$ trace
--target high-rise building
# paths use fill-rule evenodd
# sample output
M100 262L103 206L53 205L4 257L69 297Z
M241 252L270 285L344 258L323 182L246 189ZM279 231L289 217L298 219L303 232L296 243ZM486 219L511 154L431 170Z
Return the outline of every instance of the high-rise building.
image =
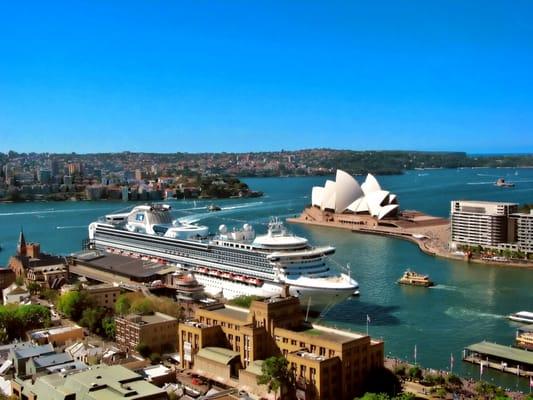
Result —
M514 232L512 224L509 223L509 216L517 211L517 204L504 202L472 201L451 201L451 247L455 248L460 245L478 245L492 247L498 247L499 244L514 242Z

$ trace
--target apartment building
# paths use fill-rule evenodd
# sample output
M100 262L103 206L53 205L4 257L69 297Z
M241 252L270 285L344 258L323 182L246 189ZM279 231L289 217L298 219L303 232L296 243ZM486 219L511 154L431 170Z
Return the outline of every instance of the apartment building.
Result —
M516 240L517 246L519 250L525 253L533 253L533 210L530 210L530 213L516 213L511 215L511 219L515 225L516 233Z

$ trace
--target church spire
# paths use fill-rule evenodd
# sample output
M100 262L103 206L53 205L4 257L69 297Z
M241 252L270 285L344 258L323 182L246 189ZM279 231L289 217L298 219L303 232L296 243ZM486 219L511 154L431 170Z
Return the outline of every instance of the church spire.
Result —
M17 247L17 251L18 255L26 255L26 249L27 251L26 244L26 243L24 235L22 228L21 228Z

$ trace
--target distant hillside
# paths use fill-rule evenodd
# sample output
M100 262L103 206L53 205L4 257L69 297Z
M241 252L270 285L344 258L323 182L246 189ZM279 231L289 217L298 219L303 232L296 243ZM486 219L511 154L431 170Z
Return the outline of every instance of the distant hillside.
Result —
M234 153L137 153L131 152L87 154L43 154L10 152L6 154L0 153L0 166L14 163L24 170L30 170L51 161L64 165L71 163L82 163L85 170L96 169L107 172L115 173L140 169L145 176L155 176L154 169L160 174L175 175L217 174L237 176L283 176L306 175L324 175L333 173L337 168L341 168L352 174L363 174L369 172L376 174L399 174L406 170L421 168L493 167L510 167L533 166L533 154L507 155L469 155L463 152L390 151L365 151L322 149L304 149L306 150L266 152Z

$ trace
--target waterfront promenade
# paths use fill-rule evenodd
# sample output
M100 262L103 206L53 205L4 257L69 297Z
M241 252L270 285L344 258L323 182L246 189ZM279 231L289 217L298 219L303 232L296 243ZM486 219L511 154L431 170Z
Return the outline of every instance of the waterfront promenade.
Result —
M448 219L429 216L415 211L409 211L405 212L418 214L412 221L396 220L386 225L382 224L378 225L371 216L355 216L323 212L315 207L307 206L299 216L287 218L287 222L348 230L354 233L363 233L391 237L406 240L416 244L421 251L429 255L453 260L484 264L499 265L527 268L533 268L533 262L510 260L506 261L468 257L460 252L453 252L449 250L450 230L450 224Z

